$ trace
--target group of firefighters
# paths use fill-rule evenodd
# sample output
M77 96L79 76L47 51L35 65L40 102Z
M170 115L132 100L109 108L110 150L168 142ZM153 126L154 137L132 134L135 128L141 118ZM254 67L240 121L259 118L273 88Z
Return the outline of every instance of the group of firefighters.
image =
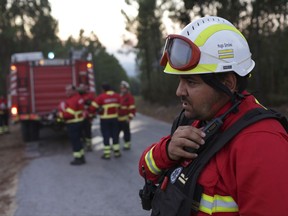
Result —
M131 147L131 141L130 122L133 118L135 116L136 110L134 98L130 92L130 84L126 81L121 81L120 86L120 94L113 90L109 84L102 84L102 93L96 96L94 92L89 91L89 87L85 85L81 84L77 87L73 85L66 85L66 91L67 99L59 104L58 111L58 117L64 121L66 125L69 139L72 145L73 155L73 160L69 163L72 165L81 165L86 163L85 156L85 151L92 151L92 123L97 114L100 119L100 127L104 145L102 159L110 159L112 151L115 157L120 157L121 155L119 139L121 131L124 134L123 138L124 142L123 149L128 151ZM110 139L113 142L110 144Z

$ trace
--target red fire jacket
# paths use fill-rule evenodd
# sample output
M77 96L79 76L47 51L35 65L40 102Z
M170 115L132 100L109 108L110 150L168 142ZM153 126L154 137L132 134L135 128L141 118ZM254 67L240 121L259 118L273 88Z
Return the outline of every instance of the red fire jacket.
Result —
M96 97L94 105L98 110L100 118L101 119L107 119L114 118L118 118L118 110L120 106L120 95L111 90L103 93Z
M84 117L83 113L84 111L84 101L80 94L78 93L75 94L68 98L63 102L61 102L58 108L59 114L65 121L67 123L71 123L83 121Z
M288 199L284 198L288 195L288 136L285 130L277 120L271 119L264 119L244 129L218 152L210 161L202 171L197 182L203 187L203 193L201 199L198 215L213 215L234 216L238 215L257 216L279 216L288 214ZM170 160L167 155L166 150L167 144L171 138L169 135L161 139L158 143L154 143L143 152L139 162L139 172L142 176L142 164L145 168L147 178L155 182L159 177L161 171L174 166L179 162ZM247 111L260 106L253 96L249 96L239 105L239 112L228 115L221 129L224 130L246 113ZM221 115L231 107L231 104L226 104L219 112L217 116ZM197 127L199 122L195 121L192 125ZM190 161L183 161L187 164Z
M96 110L93 106L92 103L95 99L95 93L91 92L86 92L88 93L84 93L80 94L84 101L84 117L86 118L93 119L96 115Z
M120 106L119 111L119 115L118 120L121 121L125 121L130 120L135 116L136 110L134 98L130 92L126 92L125 94L121 95Z

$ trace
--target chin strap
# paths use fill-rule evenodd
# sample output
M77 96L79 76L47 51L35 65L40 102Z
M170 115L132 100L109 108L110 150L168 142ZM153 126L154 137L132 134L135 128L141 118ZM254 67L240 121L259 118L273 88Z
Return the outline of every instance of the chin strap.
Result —
M231 98L232 105L233 104L234 104L238 101L243 99L248 95L244 95L238 92L231 92L229 88L220 81L215 74L203 74L201 76L204 82L211 86L213 88L218 91L223 92Z

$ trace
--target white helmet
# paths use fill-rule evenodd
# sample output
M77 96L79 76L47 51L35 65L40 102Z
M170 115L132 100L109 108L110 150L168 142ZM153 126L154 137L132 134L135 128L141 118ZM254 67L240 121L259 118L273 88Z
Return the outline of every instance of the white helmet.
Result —
M128 89L129 87L130 89L130 86L128 82L123 80L122 80L120 84L122 86Z
M233 71L241 76L245 76L251 72L255 65L255 63L251 58L250 50L247 42L243 35L228 21L222 18L213 16L208 16L194 21L186 26L180 33L179 35L172 35L168 36L161 61L161 65L165 66L164 73L183 75L194 74L202 74L218 72L228 72ZM177 41L174 39L180 39Z

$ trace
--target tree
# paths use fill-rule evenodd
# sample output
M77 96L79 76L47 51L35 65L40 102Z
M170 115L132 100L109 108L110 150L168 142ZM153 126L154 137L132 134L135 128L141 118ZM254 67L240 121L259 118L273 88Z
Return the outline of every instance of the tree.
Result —
M56 36L57 28L57 23L50 15L51 9L48 0L28 0L30 1L22 0L4 0L0 2L0 44L3 44L0 48L1 63L0 74L0 82L5 85L1 85L0 93L5 93L6 87L6 76L9 70L10 60L11 55L16 52L27 51L35 51L35 47L40 50L53 46L59 45L59 40ZM43 41L47 41L47 43L43 43ZM38 42L42 42L42 44Z
M161 23L162 9L161 2L154 0L136 0L132 3L137 3L138 9L138 15L135 19L128 17L127 28L131 30L136 34L138 43L135 47L137 64L139 71L139 75L141 83L141 93L144 98L145 99L152 102L166 103L171 99L171 95L175 95L175 80L170 76L165 77L163 74L163 68L159 64L162 53L162 48L165 41L163 38L163 34L164 30L162 22ZM131 0L128 4L132 5Z
M115 56L107 53L106 48L102 45L97 36L92 31L89 36L84 36L84 30L82 29L79 33L79 37L76 39L71 36L68 39L64 44L64 50L68 51L68 50L72 48L77 49L81 49L85 48L86 58L90 54L92 55L92 59L94 67L94 73L96 85L97 92L100 92L102 83L106 82L110 84L114 89L118 91L118 87L121 81L121 80L125 80L129 81L129 79L126 72L120 64Z

